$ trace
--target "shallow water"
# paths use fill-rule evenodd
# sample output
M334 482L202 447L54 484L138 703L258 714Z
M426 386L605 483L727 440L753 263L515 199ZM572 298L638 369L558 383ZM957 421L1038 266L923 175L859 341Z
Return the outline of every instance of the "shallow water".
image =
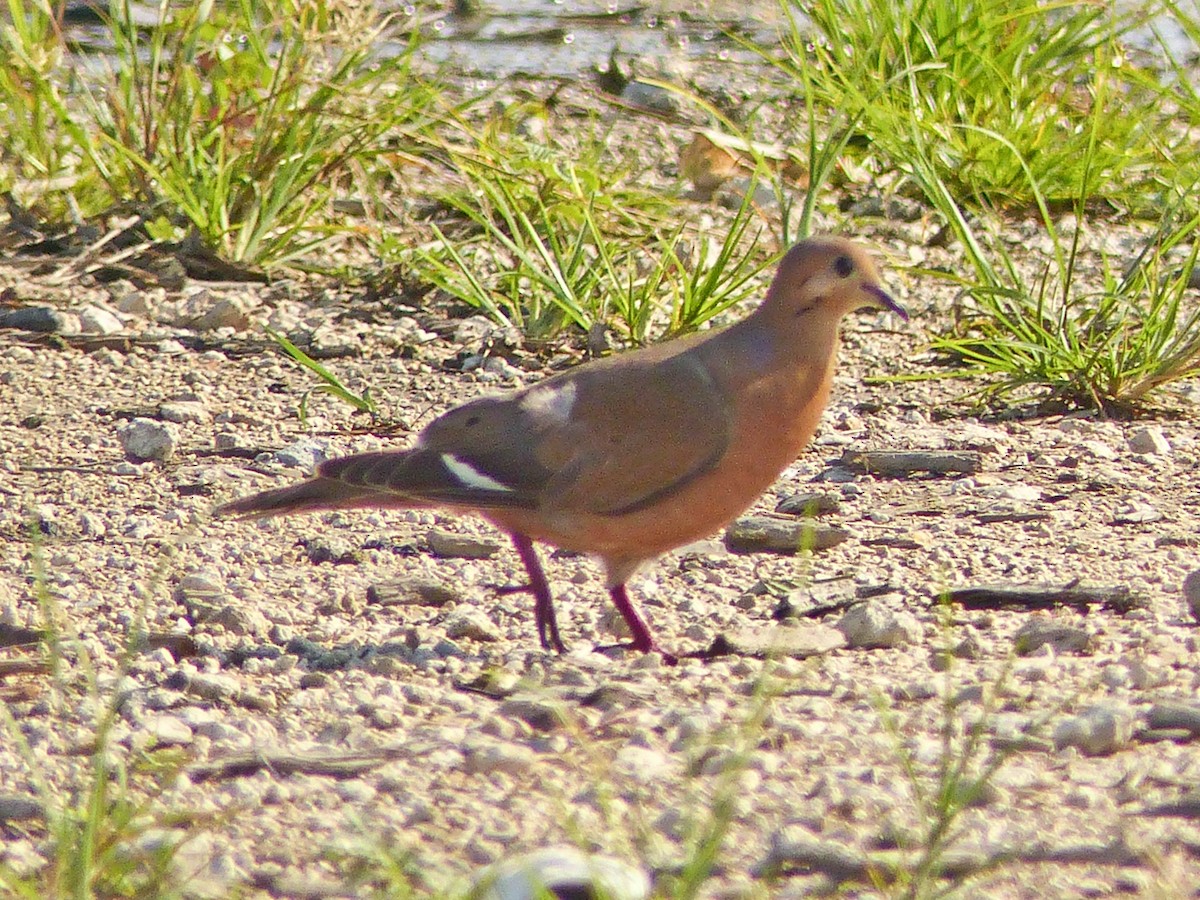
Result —
M463 73L498 78L520 74L572 78L589 71L606 69L614 51L621 60L631 59L641 73L715 61L752 61L755 55L741 48L731 33L765 44L773 43L783 15L776 3L711 4L608 2L553 2L549 0L509 0L486 7L484 12L463 16L450 13L424 20L422 30L429 40L422 52L429 59Z
M753 64L758 56L740 46L738 37L763 47L773 46L787 17L777 0L719 0L711 3L668 0L641 3L636 0L496 0L490 3L461 0L457 3L392 3L401 23L416 22L426 42L420 51L424 58L459 75L478 76L483 84L518 75L571 79L609 68L614 52L623 71L652 76L704 71L707 63ZM1164 16L1126 35L1132 47L1160 60L1165 70L1170 68L1160 45L1161 40L1178 62L1194 63L1199 50L1177 23ZM102 55L111 49L108 35L88 3L72 2L66 8L68 28L81 48ZM133 19L143 28L152 28L159 14L157 4L132 2ZM1200 0L1182 3L1184 11L1200 19ZM1137 4L1122 3L1117 10L1137 9ZM456 5L476 10L456 13ZM398 40L392 47L398 53L404 48Z

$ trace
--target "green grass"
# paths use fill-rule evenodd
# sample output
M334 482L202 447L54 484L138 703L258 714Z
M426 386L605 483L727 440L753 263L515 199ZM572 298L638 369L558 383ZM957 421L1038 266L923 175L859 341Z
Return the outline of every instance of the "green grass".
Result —
M905 740L905 731L896 713L879 697L875 705L887 732L892 736L898 758L915 802L918 824L907 845L900 848L906 853L905 862L895 867L885 863L880 871L890 871L894 880L890 893L901 900L914 900L947 895L943 863L962 835L958 825L963 813L979 801L1014 751L990 746L990 733L1010 676L1013 658L1009 659L1000 675L986 688L978 720L965 725L955 697L961 686L955 678L954 633L949 624L953 613L947 605L943 609L945 643L942 658L946 661L941 688L940 753L930 772L916 761Z
M378 405L371 396L369 386L360 394L355 393L344 385L336 374L303 351L284 335L266 327L266 332L291 359L314 375L319 382L302 395L298 405L298 417L303 424L307 419L308 398L314 393L328 394L350 405L358 412L369 414L373 423L379 415Z
M19 24L0 35L0 112L9 143L0 183L20 189L25 203L88 217L131 202L143 213L150 236L168 240L190 230L228 259L274 267L347 230L328 215L335 190L375 194L368 170L373 158L422 139L441 115L440 93L412 70L414 44L394 55L380 54L377 47L391 30L391 20L332 3L300 3L289 0L159 7L158 21L149 30L137 25L129 0L113 0L103 14L111 51L90 61L72 51L48 3L9 0L9 18Z
M796 25L785 36L786 54L778 63L808 90L818 108L847 117L854 125L853 139L877 165L910 176L919 191L924 180L912 170L910 138L919 129L933 172L960 201L1024 209L1033 207L1032 184L1052 203L1071 203L1082 192L1094 199L1142 206L1165 155L1160 142L1172 134L1155 128L1163 119L1154 113L1160 96L1145 80L1132 77L1133 67L1122 51L1121 39L1153 12L1148 8L1121 15L1100 4L1032 2L921 0L908 5L888 0L818 1L804 6L817 36ZM1081 160L1090 145L1092 164L1085 173ZM1183 133L1174 128L1174 142L1183 144Z
M44 773L44 762L26 740L21 724L7 704L0 708L0 731L24 768L44 813L44 825L26 826L31 838L38 839L47 863L34 873L18 873L0 864L0 894L31 900L70 900L97 897L139 897L170 898L184 895L174 860L180 849L205 826L185 815L176 823L151 809L154 797L165 789L182 764L178 754L149 747L124 753L115 743L114 731L127 690L126 676L143 632L149 590L135 612L114 678L102 689L98 669L62 607L49 589L41 545L32 529L32 584L40 609L51 684L47 695L55 720L75 730L73 708L89 708L96 711L83 760L68 783L52 782Z
M965 366L967 372L989 376L978 392L993 401L1024 391L1040 399L1111 412L1133 407L1163 385L1200 373L1200 314L1188 288L1198 249L1179 246L1192 237L1200 219L1195 216L1182 225L1165 225L1150 235L1133 261L1099 259L1100 276L1087 281L1074 274L1081 261L1077 245L1071 241L1062 267L1048 261L1040 272L1023 273L1013 258L993 244L1003 266L1002 272L980 273L967 287L966 301L952 330L934 337L932 346Z
M1098 4L1021 4L976 0L966 5L934 0L901 5L888 0L820 1L804 6L816 35L792 21L782 56L763 53L802 90L814 184L824 185L843 154L875 173L886 189L920 195L961 245L968 270L953 276L926 271L922 275L949 279L963 291L963 306L948 329L933 324L932 344L951 366L944 374L982 376L978 392L990 399L1033 398L1106 411L1141 403L1156 389L1200 370L1200 324L1186 290L1195 257L1185 248L1199 208L1194 199L1200 168L1185 125L1200 121L1200 102L1182 63L1165 54L1177 77L1166 80L1124 45L1133 28L1173 16L1193 39L1200 37L1198 8L1169 3L1118 13ZM1118 213L1149 216L1159 223L1135 261L1098 258L1086 252L1080 234ZM1003 216L1030 216L1050 239L1051 257L1027 266L1028 255L1008 250ZM803 221L807 223L819 198L815 190L806 198ZM1059 228L1059 216L1072 213L1078 228Z
M979 373L992 399L1026 388L1034 395L1104 409L1142 402L1161 386L1195 372L1200 337L1177 266L1190 267L1181 245L1196 205L1200 158L1188 138L1188 124L1200 121L1200 100L1184 61L1162 52L1169 79L1124 45L1133 28L1173 19L1192 39L1200 39L1200 8L1172 0L1120 14L1093 4L862 0L782 4L792 15L779 51L756 48L795 85L812 185L800 201L762 165L756 175L774 187L781 212L768 226L749 200L728 220L712 226L652 182L651 161L630 148L613 122L567 120L538 100L516 102L476 125L464 113L477 97L452 104L414 69L415 42L389 56L376 45L400 34L395 20L329 3L301 4L288 0L161 9L154 28L136 27L128 0L113 0L103 13L111 50L90 67L72 49L50 4L8 0L9 27L0 32L0 123L8 129L0 182L40 215L88 217L132 202L151 237L173 239L189 231L229 259L278 268L328 240L362 233L332 212L334 196L376 197L399 177L394 161L419 158L432 177L422 190L442 208L422 244L391 235L369 201L367 230L382 256L443 297L471 305L535 343L609 328L633 345L694 329L760 290L778 247L811 230L839 166L849 161L875 175L884 189L921 196L963 245L970 271L958 279L969 301L962 317L932 340L954 365L948 374ZM1089 261L1073 233L1060 238L1055 217L1070 210L1078 221L1170 208L1137 267L1116 260ZM1052 239L1053 258L1029 271L999 241L1001 213L1034 216ZM754 139L711 104L689 95L722 128ZM322 387L368 410L372 401L326 379Z
M627 341L644 344L654 332L673 334L690 331L751 294L770 258L759 250L754 213L747 202L719 236L679 218L679 205L661 192L643 186L644 174L636 161L613 154L611 135L602 128L571 141L533 140L522 134L530 117L545 122L545 113L527 105L494 118L480 133L468 132L468 145L455 147L449 158L451 187L438 195L450 218L430 225L433 240L415 249L390 247L386 252L449 297L479 309L503 325L517 327L533 342L551 339L567 330L585 333L600 325L616 328Z

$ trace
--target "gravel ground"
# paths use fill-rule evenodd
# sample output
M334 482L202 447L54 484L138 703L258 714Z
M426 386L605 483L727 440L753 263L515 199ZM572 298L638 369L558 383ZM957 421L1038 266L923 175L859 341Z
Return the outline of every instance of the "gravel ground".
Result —
M132 656L112 739L121 755L177 747L183 767L149 802L147 844L194 832L175 862L196 896L349 896L348 857L404 856L419 892L454 889L490 864L563 843L610 854L666 883L720 808L733 818L703 896L799 896L822 889L831 873L851 878L851 896L872 893L861 860L921 844L921 797L935 788L947 726L958 737L981 725L985 745L1011 753L959 822L950 849L964 868L1000 852L1015 858L973 883L971 897L1193 896L1199 882L1200 648L1181 585L1197 564L1197 394L1187 385L1156 411L1126 422L1019 407L982 417L959 399L959 381L873 382L871 377L929 370L923 333L948 319L956 296L908 267L963 265L956 249L930 246L931 223L830 217L824 226L854 232L877 249L912 323L881 315L849 320L834 396L816 440L751 512L774 516L781 501L814 492L845 539L812 555L730 551L721 535L667 556L630 585L665 647L685 653L726 645L727 655L664 667L656 657L593 651L622 637L591 560L555 553L547 564L570 654L559 657L538 648L529 597L494 590L523 578L515 551L481 521L432 513L339 513L253 523L210 520L216 502L302 477L322 457L403 444L429 418L471 397L532 382L576 358L565 345L553 356L497 347L485 321L370 299L365 290L303 277L267 285L186 283L178 290L55 275L66 260L12 259L0 265L3 310L49 309L0 332L0 640L0 665L41 658L23 630L43 628L30 553L40 545L60 632L79 638L67 661L90 657L102 696L112 689L133 623L150 633ZM0 690L46 781L65 799L85 775L98 707L77 664L61 675L0 669ZM370 386L401 430L376 434L335 400L315 396L305 425L295 413L310 378L260 339L263 322L345 352L330 363L350 387ZM40 864L45 847L28 762L5 729L0 743L0 862L24 871ZM863 451L952 451L962 471L881 473L894 456L854 463ZM653 121L635 126L656 140L668 174L688 129ZM991 609L985 596L947 592L998 585L1022 589ZM1087 239L1120 250L1136 233L1114 226ZM917 460L922 467L946 466L944 453ZM760 652L776 643L786 650L769 663ZM167 814L193 818L194 825L168 826ZM1031 589L1056 586L1059 604Z

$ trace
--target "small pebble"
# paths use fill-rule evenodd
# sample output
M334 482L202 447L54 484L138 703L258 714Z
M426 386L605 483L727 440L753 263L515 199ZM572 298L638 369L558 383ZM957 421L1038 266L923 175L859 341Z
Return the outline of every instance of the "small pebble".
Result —
M143 461L150 460L165 461L173 457L179 438L179 432L175 425L146 418L138 417L118 428L118 438L127 457Z
M1061 721L1054 730L1053 739L1056 749L1061 750L1067 747L1075 747L1085 754L1091 756L1107 756L1129 745L1133 734L1134 716L1128 708L1115 706L1092 706L1077 716Z
M1145 426L1134 431L1128 438L1128 445L1130 450L1135 453L1165 456L1171 454L1171 446L1160 427L1154 426Z
M78 314L81 332L87 334L109 335L121 332L124 326L120 319L113 313L99 306L86 306L79 309Z
M922 635L922 630L915 617L908 613L898 613L878 602L859 603L847 611L836 626L845 636L848 647L861 649L898 647L919 641Z
M1019 629L1014 639L1016 651L1019 655L1030 655L1047 644L1060 653L1085 653L1090 651L1093 637L1086 629L1039 618L1028 622Z
M819 551L829 549L849 539L849 534L843 529L818 524L790 517L772 516L749 516L737 520L726 529L724 540L728 549L734 552L767 552L785 554L795 554L805 550Z
M493 541L448 531L443 529L431 529L425 536L433 555L444 558L485 559L494 556L500 549L499 544Z
M80 321L77 315L47 306L28 306L0 312L0 328L9 328L42 333L77 334L80 330Z
M495 624L480 610L469 608L457 611L447 618L445 624L445 632L447 637L453 640L466 639L484 642L493 642L501 640L502 634Z
M586 854L574 847L564 846L540 850L497 863L480 874L470 895L481 900L541 900L545 898L603 897L607 900L648 900L651 888L648 875L642 869L613 857Z

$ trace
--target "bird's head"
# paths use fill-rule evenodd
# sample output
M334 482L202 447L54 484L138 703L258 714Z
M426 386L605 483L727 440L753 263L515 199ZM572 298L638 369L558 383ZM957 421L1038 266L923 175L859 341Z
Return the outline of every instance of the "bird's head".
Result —
M865 249L846 239L835 237L813 237L796 244L783 257L763 305L770 313L792 317L830 316L835 319L855 310L866 307L891 310L907 321L908 315L883 288L876 265Z

